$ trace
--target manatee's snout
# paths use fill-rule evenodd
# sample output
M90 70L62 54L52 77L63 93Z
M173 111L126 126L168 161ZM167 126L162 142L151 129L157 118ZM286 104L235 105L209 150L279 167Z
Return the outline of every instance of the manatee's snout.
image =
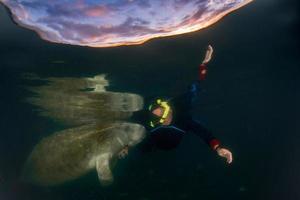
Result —
M129 135L130 139L128 144L129 146L133 146L141 142L145 136L145 132L144 128L140 128L140 132L133 132L133 133Z
M126 134L127 132L128 140L128 145L130 146L134 146L140 142L142 141L142 140L145 136L145 130L144 126L137 124L127 123L129 124L124 124L125 127L124 127Z

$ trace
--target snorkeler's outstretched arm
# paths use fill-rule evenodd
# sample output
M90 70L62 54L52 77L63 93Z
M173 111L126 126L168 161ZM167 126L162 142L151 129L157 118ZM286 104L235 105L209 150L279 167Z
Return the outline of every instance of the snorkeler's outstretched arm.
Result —
M207 71L207 65L210 60L211 60L213 52L213 49L211 45L210 44L207 48L205 56L201 64L199 65L198 70L198 76L197 80L192 83L189 87L188 91L179 97L181 97L181 99L185 99L187 103L188 104L189 104L200 94L201 90L201 84L200 82L206 79Z
M202 62L199 66L199 75L198 80L205 80L207 73L207 65L210 60L211 60L213 52L213 49L211 45L209 45L206 51L205 57L204 58Z
M207 73L207 65L210 60L211 60L213 52L213 49L211 45L208 45L205 56L201 64L199 65L198 70L198 76L196 81L189 85L187 92L184 93L174 98L174 99L178 99L178 101L180 101L184 102L189 105L195 98L197 96L198 96L201 91L201 81L205 80Z
M202 64L206 64L211 60L213 52L214 51L212 46L210 45L208 45L206 52L205 57L202 62Z

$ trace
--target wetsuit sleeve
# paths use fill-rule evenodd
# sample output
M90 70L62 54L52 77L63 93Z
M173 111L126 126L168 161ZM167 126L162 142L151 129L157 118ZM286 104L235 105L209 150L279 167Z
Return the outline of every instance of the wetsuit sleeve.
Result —
M207 65L204 63L203 63L199 65L198 70L198 77L196 81L189 85L188 90L184 93L172 99L174 100L171 101L176 102L181 102L178 104L182 104L187 106L188 108L200 93L201 91L201 81L205 80L207 73Z
M190 102L188 103L192 103L195 98L200 95L201 89L201 81L202 81L206 79L207 71L207 65L204 63L203 63L199 65L198 70L198 79L192 83L189 87L189 89L187 93L186 92L186 97Z
M220 141L215 137L213 135L211 131L210 131L200 124L201 123L197 121L190 119L192 120L190 120L186 122L188 131L190 131L194 133L194 134L198 136L208 145L214 150L220 145Z
M204 80L206 79L207 71L207 64L203 63L199 65L198 76L198 80L201 80L199 81Z

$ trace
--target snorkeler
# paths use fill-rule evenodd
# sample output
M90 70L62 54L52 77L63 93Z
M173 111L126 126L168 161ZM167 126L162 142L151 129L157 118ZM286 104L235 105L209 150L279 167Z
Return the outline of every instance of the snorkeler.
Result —
M211 59L213 50L210 45L207 50L205 58L199 68L198 80L191 85L188 91L174 98L155 98L145 110L143 98L137 94L112 92L103 90L104 86L109 84L104 77L100 75L90 78L55 78L41 79L32 75L31 80L47 80L48 84L30 88L36 95L28 99L29 103L42 108L41 115L50 117L69 126L44 138L33 149L25 163L22 175L23 180L39 185L52 186L64 183L78 178L92 170L96 170L101 184L106 185L111 184L114 178L111 167L115 165L118 157L125 157L128 153L128 149L138 145L140 152L148 152L156 149L167 150L177 148L185 134L192 132L199 136L214 150L222 157L226 158L228 163L232 163L232 155L230 151L222 147L217 139L192 116L193 103L200 92L200 83L205 79L207 72L207 64ZM88 88L88 91L82 91Z
M219 140L208 130L202 126L200 122L193 118L191 112L193 102L200 92L200 82L205 80L207 72L207 64L211 59L213 51L213 48L209 45L204 59L199 68L198 80L192 84L187 92L177 97L168 99L158 98L151 103L147 109L135 113L133 118L145 126L149 134L143 147L144 151L151 151L154 149L168 150L176 148L180 143L184 135L190 132L192 132L198 136L215 151L216 151L219 156L226 158L228 164L233 161L232 154L229 150L222 147ZM125 157L128 153L128 147L126 147L120 151L119 156L121 158Z

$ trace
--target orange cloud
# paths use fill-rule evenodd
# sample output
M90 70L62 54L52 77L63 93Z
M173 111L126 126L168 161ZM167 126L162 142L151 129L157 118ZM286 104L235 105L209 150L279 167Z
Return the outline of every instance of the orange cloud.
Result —
M93 17L100 17L108 14L109 12L109 10L104 6L94 6L96 7L91 7L87 8L84 12L86 16Z

